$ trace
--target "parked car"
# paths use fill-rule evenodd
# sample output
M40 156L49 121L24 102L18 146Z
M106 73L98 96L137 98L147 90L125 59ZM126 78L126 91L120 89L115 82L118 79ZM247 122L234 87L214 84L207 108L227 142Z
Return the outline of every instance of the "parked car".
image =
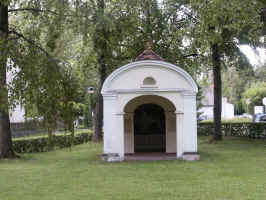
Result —
M252 115L247 113L243 113L241 118L244 118L253 119L253 116Z
M207 116L205 115L201 115L198 117L198 121L200 121L207 120Z
M257 114L259 115L255 115L254 120L254 122L266 122L266 114Z

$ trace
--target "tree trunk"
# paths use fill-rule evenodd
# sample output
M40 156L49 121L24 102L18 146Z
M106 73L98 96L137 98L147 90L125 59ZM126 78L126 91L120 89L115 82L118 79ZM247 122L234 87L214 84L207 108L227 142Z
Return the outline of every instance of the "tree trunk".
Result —
M222 96L222 92L221 69L221 58L218 44L213 44L211 48L212 52L213 73L214 89L214 107L213 111L214 115L214 129L215 131L213 139L216 141L222 140L221 123L221 112L222 102L221 104Z
M106 60L107 54L106 56L107 48L107 44L106 40L107 38L104 27L96 27L96 32L95 32L98 44L95 45L96 49L97 47L98 57L99 72L100 78L99 85L97 93L97 98L95 112L95 119L93 141L98 141L102 140L103 134L102 128L103 126L103 98L101 94L101 90L105 79L106 77ZM100 15L104 15L104 12L105 4L104 0L98 0L98 11Z
M106 77L106 65L104 55L104 53L100 58L98 62L100 67L99 71L100 75L100 79L99 88L97 92L97 99L95 111L95 118L96 116L95 124L94 129L95 127L93 139L94 141L98 141L102 140L103 134L102 128L103 126L103 96L101 95L101 91L104 81Z
M0 113L0 159L5 158L14 158L16 157L12 147L11 131L10 128L9 117L8 112L1 110Z
M0 57L0 111L0 159L5 158L14 158L15 154L12 148L12 143L10 125L9 115L8 108L8 95L6 79L7 79L6 75L7 65L7 50L6 52L8 37L8 6L4 5L0 2Z
M48 151L52 151L54 147L53 138L52 128L51 128L49 123L47 129L48 137L48 141L47 145Z
M260 14L261 16L261 20L263 24L262 31L262 35L266 35L266 7L264 7L261 12Z
M71 133L70 140L70 152L72 148L72 147L74 144L75 129L74 118L70 117L70 118L67 123L68 123L68 129L69 129Z

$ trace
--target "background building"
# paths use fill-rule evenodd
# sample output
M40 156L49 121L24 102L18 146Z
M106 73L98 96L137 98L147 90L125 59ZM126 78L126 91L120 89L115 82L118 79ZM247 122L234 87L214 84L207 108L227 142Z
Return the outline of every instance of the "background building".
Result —
M203 98L201 102L204 105L197 111L203 114L200 115L206 116L207 119L213 119L213 115L214 99L214 93L213 84L211 84L210 87L206 88L203 92ZM224 119L229 119L234 118L234 105L229 103L226 97L223 97L222 100L222 112L221 117Z

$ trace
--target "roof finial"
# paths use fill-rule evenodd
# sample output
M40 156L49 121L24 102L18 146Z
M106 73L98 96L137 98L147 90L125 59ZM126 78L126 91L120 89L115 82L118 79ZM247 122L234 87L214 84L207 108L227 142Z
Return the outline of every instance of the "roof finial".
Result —
M151 41L147 41L145 45L145 50L152 50L152 46L153 46Z
M146 60L164 60L161 57L154 52L152 50L152 42L151 40L147 40L145 44L145 50L137 57L135 61Z

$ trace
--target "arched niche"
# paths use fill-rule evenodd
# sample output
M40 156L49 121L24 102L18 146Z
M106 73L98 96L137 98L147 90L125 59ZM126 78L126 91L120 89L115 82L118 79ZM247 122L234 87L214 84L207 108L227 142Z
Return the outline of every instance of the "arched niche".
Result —
M125 134L124 136L125 154L132 154L136 152L140 152L141 148L145 150L145 143L147 151L149 151L153 148L155 152L159 151L169 153L176 153L176 115L175 113L176 109L174 104L170 100L160 96L156 95L143 95L130 100L127 104L124 109L124 117L125 119L124 124ZM148 120L145 122L143 122L143 126L150 126L151 120L155 120L159 123L163 123L164 126L161 124L157 126L162 128L163 126L164 130L156 133L152 133L153 129L148 128L148 132L143 134L137 133L136 123L140 123L136 117L140 117L142 115L136 116L140 111L139 109L145 108L147 104L151 107L158 108L158 109L154 109L154 115L160 115L158 116L151 116L150 120L144 119L142 120ZM142 145L143 146L138 149L138 145ZM149 144L150 146L154 145L154 147L149 148ZM159 109L163 113L158 113ZM153 112L149 111L150 113L147 113L148 115ZM162 122L161 120L165 120Z

